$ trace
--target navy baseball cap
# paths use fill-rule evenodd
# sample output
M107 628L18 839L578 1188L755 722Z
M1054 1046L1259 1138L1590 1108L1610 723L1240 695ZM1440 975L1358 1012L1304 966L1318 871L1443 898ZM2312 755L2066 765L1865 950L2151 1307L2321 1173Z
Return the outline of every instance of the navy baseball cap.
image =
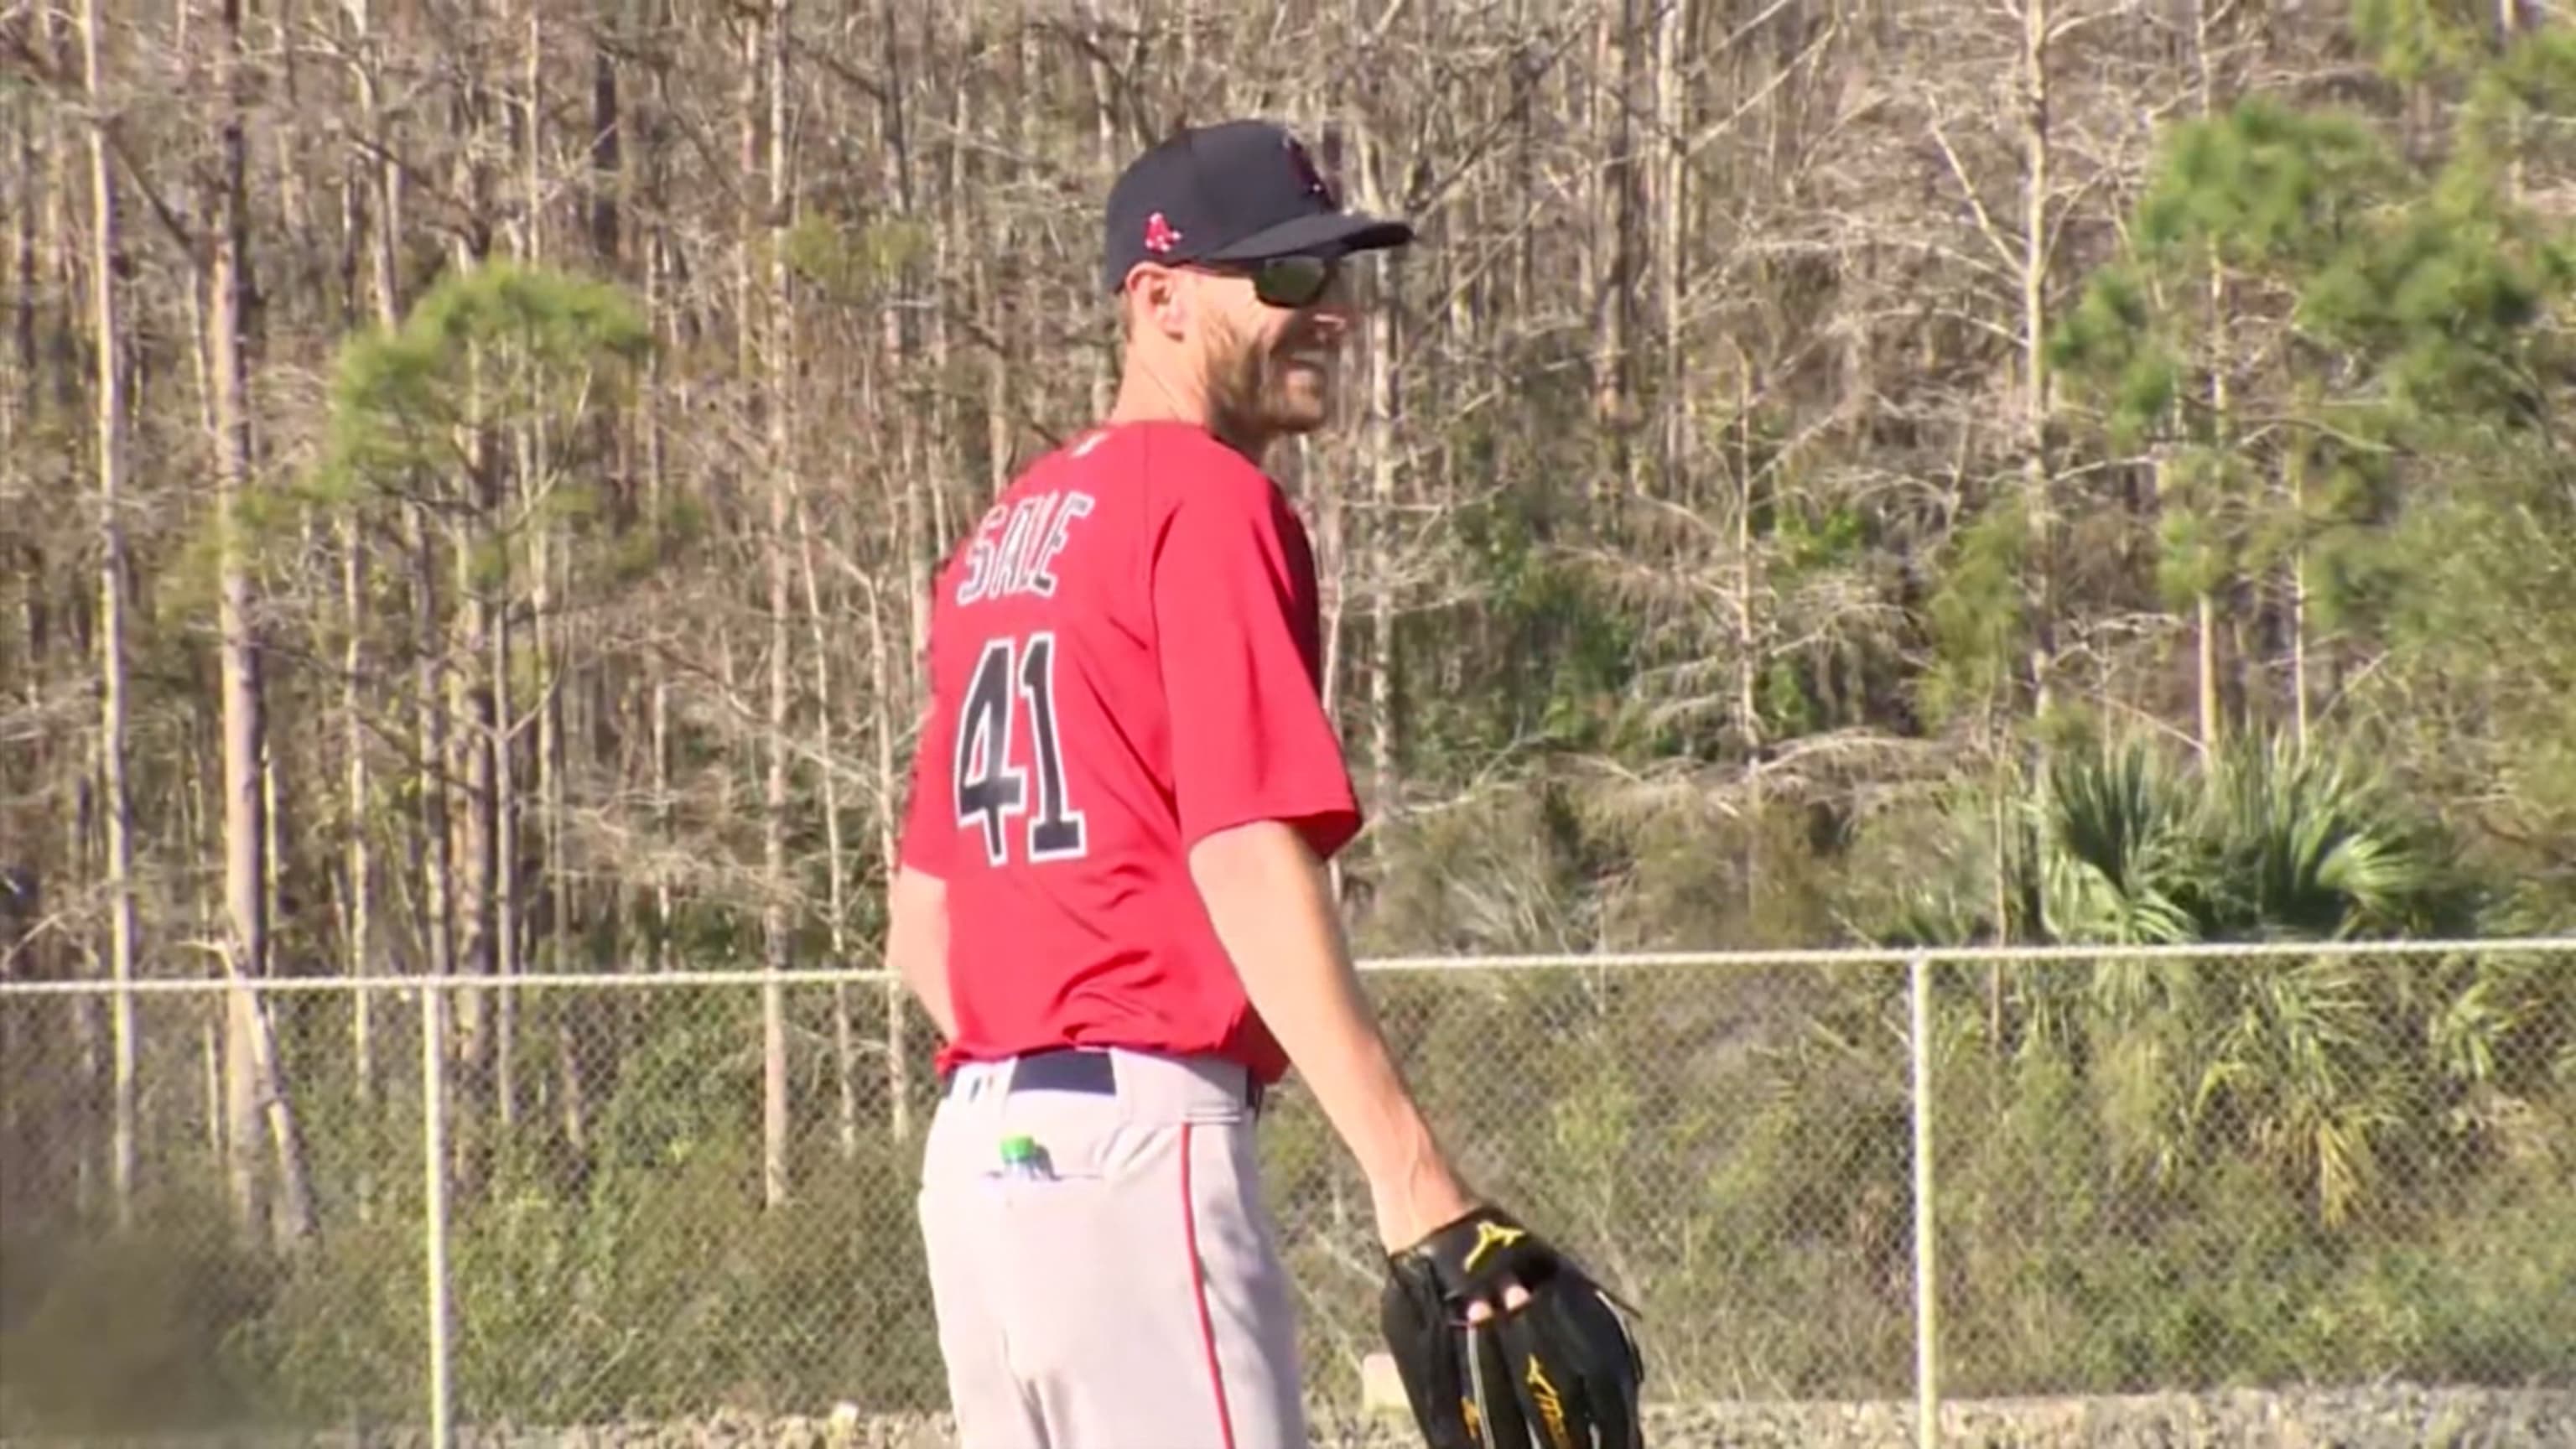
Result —
M1300 140L1279 125L1257 120L1234 120L1179 132L1135 158L1113 186L1106 206L1103 285L1114 294L1138 263L1247 263L1288 256L1338 258L1355 252L1401 246L1414 240L1414 228L1404 221L1345 211Z

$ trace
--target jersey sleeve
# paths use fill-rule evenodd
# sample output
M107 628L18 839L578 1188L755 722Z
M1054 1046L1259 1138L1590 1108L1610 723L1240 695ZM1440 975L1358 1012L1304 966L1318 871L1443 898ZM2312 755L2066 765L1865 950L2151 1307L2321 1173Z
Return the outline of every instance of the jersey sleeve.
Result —
M1267 478L1255 475L1184 487L1161 525L1151 557L1151 593L1159 665L1170 721L1172 780L1183 848L1217 831L1258 820L1281 820L1299 829L1319 856L1329 858L1356 834L1362 819L1337 738L1319 695L1313 564L1296 517Z

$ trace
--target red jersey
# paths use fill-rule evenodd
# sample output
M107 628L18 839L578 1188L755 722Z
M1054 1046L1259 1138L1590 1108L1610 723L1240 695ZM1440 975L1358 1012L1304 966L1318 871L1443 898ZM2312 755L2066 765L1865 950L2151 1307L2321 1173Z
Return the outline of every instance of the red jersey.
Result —
M941 1049L939 1067L1076 1044L1227 1056L1270 1083L1286 1071L1285 1055L1251 1006L1189 874L1188 849L1210 832L1261 819L1288 821L1326 858L1348 843L1362 819L1336 736L1321 702L1318 589L1308 534L1274 483L1248 459L1193 425L1141 421L1091 429L1036 463L1010 485L936 577L929 633L930 698L911 776L902 861L946 881L956 1039Z

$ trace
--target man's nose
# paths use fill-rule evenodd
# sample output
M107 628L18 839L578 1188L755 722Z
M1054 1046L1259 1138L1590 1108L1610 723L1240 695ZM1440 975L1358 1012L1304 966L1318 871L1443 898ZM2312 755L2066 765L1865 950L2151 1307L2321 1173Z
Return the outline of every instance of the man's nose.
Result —
M1328 293L1308 309L1308 320L1316 330L1337 339L1351 330L1356 320L1350 299L1344 294L1336 291Z

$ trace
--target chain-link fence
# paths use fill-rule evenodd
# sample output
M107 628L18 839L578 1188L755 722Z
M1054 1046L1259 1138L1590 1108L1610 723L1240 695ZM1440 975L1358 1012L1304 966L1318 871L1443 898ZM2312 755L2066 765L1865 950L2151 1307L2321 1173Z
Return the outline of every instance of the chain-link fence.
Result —
M2576 1429L2576 941L2100 954L1783 955L1374 963L1366 979L1418 1089L1475 1182L1572 1247L1640 1310L1658 1410L1704 1427L1659 1443L1918 1443L1917 1405L1938 1396L1953 1427L1974 1403L2407 1383L2479 1396L2438 1409ZM406 981L153 982L115 998L100 983L0 983L0 1438L260 1430L369 1438L470 1427L898 1422L946 1407L912 1203L920 1136L936 1100L926 1025L875 976L526 978L513 989ZM1263 1130L1267 1185L1296 1272L1319 1427L1357 1420L1378 1292L1367 1191L1293 1077Z

